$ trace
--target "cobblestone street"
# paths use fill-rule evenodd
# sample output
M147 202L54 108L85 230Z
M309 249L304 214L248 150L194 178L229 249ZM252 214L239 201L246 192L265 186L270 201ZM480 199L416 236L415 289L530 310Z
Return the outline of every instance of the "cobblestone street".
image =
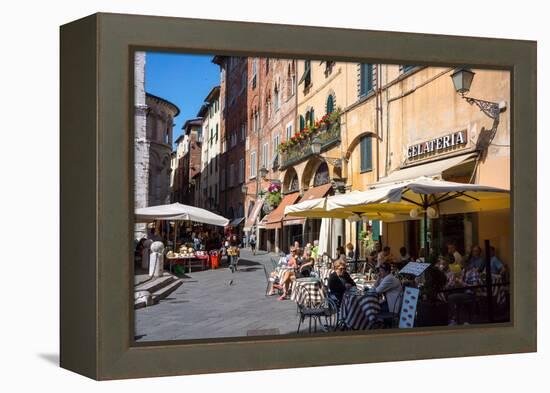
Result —
M229 337L269 334L286 334L296 332L298 321L296 304L290 300L278 301L276 296L265 296L266 280L263 268L263 263L268 263L273 255L261 251L255 257L247 250L242 250L238 271L233 274L226 266L225 260L222 268L215 270L195 271L186 275L181 286L157 305L136 310L135 336L137 342L153 341Z

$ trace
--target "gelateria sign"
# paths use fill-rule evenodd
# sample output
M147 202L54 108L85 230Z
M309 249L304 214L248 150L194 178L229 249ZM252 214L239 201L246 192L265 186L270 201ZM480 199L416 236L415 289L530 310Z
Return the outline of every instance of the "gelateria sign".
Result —
M412 160L447 152L453 150L463 148L467 145L467 134L466 130L456 132L439 137L423 142L408 146L407 151L407 159Z

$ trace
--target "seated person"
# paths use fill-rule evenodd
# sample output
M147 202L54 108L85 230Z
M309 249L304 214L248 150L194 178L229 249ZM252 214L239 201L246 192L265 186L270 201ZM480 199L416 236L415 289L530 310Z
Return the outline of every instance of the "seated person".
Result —
M485 269L485 259L482 254L482 251L480 247L476 245L475 245L473 246L472 247L471 252L469 256L469 261L472 266L477 269L480 273L484 271Z
M450 261L448 257L446 256L441 255L438 259L438 263L437 267L445 274L446 280L445 289L451 288L455 286L456 278L456 276L454 272L450 269L449 264L450 266Z
M490 257L491 255L490 261L491 273L493 274L497 274L502 275L506 272L506 268L504 264L496 255L496 251L495 247L491 246L490 245L489 251L490 249Z
M320 257L319 252L319 242L318 240L314 240L312 250L311 248L312 253L312 257L315 259L317 259Z
M386 300L381 305L382 312L392 311L396 310L396 304L402 291L401 281L391 273L391 267L389 263L385 262L378 267L378 278L373 286L378 294L383 294Z
M298 275L301 277L309 277L313 268L314 263L314 259L310 256L306 256L300 260L298 271Z
M347 290L357 285L346 270L346 263L340 260L339 260L334 263L334 269L335 271L331 273L328 279L328 286L330 294L334 296L340 303L343 296L346 290Z
M287 263L286 270L283 272L278 285L274 285L275 288L282 289L283 293L277 300L283 300L287 297L291 282L296 278L294 270L298 267L298 263L297 250L295 247L292 247L289 255L287 258Z
M393 263L395 259L391 253L391 250L389 246L385 246L382 251L378 253L377 260L377 267L384 263Z
M352 243L348 243L346 246L347 252L347 258L350 259L355 259L355 254L354 247Z

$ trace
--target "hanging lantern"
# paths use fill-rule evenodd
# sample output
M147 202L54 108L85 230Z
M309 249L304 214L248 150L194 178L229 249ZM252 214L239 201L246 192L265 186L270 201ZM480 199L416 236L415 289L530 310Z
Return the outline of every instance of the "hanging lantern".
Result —
M438 213L436 209L432 207L428 207L426 211L428 217L432 219L434 219L438 217Z

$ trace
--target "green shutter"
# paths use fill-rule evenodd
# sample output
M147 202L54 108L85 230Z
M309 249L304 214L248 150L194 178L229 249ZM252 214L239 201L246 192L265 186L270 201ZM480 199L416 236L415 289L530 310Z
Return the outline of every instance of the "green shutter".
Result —
M305 127L305 120L303 116L301 115L300 114L299 123L300 127L299 131L303 130Z
M333 112L334 110L334 102L332 94L330 94L327 99L326 113L329 114Z
M360 86L360 95L362 96L368 94L373 88L373 64L361 64L360 71L360 79L361 77Z
M362 137L360 144L360 161L361 165L360 166L361 172L369 171L372 170L372 137Z
M378 220L372 220L372 240L377 241L381 240L380 239L380 221Z

